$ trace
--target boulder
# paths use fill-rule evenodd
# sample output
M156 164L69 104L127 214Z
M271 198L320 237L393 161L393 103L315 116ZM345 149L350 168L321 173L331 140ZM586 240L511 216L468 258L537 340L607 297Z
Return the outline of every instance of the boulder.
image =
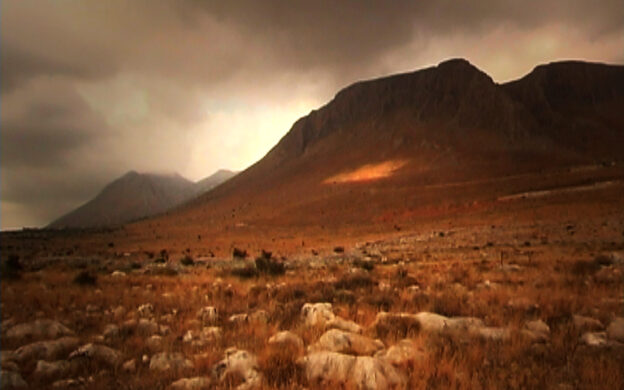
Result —
M342 331L338 329L330 329L321 336L319 340L315 344L310 346L310 351L328 351L354 355L371 355L384 348L384 344L379 340L375 340L358 334Z
M145 318L151 318L154 314L154 308L152 304L150 303L146 303L148 304L143 304L138 307L137 312L140 317Z
M121 352L112 348L105 346L90 343L82 346L70 354L69 359L85 359L97 362L97 363L111 367L115 367L122 363L122 356Z
M498 342L507 341L511 339L512 332L509 328L499 327L483 327L475 329L470 333L485 341Z
M624 317L616 317L609 325L606 331L608 339L624 343Z
M155 355L151 358L149 367L151 370L162 371L192 369L194 366L192 362L184 357L181 353L171 353L163 352Z
M106 325L102 334L105 340L109 341L120 337L121 333L120 329L117 325L113 324L110 324Z
M347 388L378 390L401 388L405 386L404 380L395 368L388 361L367 356L354 356L333 352L316 352L310 354L302 359L302 363L309 385L323 387L347 386Z
M607 336L606 332L587 332L582 335L580 340L582 344L591 347L599 347L607 345Z
M39 360L37 363L36 368L33 375L40 380L48 381L53 380L63 379L71 375L77 368L75 363L65 360L60 360L51 362L47 362L43 360Z
M28 384L24 380L19 373L5 370L0 370L0 388L4 390L21 389L28 389Z
M573 315L572 319L572 323L574 327L574 329L578 332L599 331L604 329L603 324L599 320L589 317L578 315Z
M213 368L213 377L221 382L228 377L234 377L239 379L243 382L235 388L239 390L251 389L259 387L262 382L262 374L259 372L257 359L254 355L247 351L234 348L228 348L225 352L224 359L217 363Z
M147 336L153 335L159 332L159 325L155 321L144 318L141 318L136 324L136 329L138 333L142 335Z
M9 339L29 339L33 340L52 339L56 339L60 337L74 335L73 331L57 321L48 319L40 319L32 322L15 325L7 330L5 337Z
M312 327L316 326L320 326L324 327L326 323L336 318L333 312L331 303L305 303L301 310L301 315L305 325Z
M546 323L541 320L533 320L535 321L530 321L525 324L524 328L521 333L527 337L531 340L535 342L545 342L549 339L550 335L550 328Z
M209 377L195 377L191 378L183 378L176 381L171 384L170 388L173 390L202 390L211 388L211 381Z
M414 314L408 313L397 313L379 312L371 326L376 332L378 336L384 336L390 333L396 333L399 335L404 337L420 329L420 322Z
M136 361L135 359L131 359L123 363L122 368L123 371L127 373L132 373L136 372Z
M326 328L334 328L353 333L362 333L362 327L358 324L352 321L344 319L336 315L332 320L329 320L326 324Z
M304 348L304 344L303 340L299 336L292 332L288 331L282 331L273 335L268 341L269 345L275 348L280 348L296 352L298 354L303 352Z
M79 339L74 337L64 337L57 340L36 342L18 348L15 352L15 360L19 363L41 360L54 361L65 357L80 344Z
M200 309L199 309L197 313L197 317L200 321L202 325L212 325L218 321L218 316L217 309L212 306L206 306Z
M158 335L152 335L146 340L145 344L150 351L154 352L158 352L162 350L163 346L163 344L162 337Z
M376 358L385 360L396 367L405 367L414 362L419 361L425 358L425 353L423 349L416 346L412 339L404 339L386 350L379 351L375 355Z

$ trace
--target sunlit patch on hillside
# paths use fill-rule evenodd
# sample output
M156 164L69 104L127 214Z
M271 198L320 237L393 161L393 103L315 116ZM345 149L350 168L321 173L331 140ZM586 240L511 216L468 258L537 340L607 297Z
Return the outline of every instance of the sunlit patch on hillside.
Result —
M375 180L391 176L398 170L407 164L408 160L391 160L375 164L366 164L354 170L338 174L330 177L325 180L324 183L336 183L355 182Z

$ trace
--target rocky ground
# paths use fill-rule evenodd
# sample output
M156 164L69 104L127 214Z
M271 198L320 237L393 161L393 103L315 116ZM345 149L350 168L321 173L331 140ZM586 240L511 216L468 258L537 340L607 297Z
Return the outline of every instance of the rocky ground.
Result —
M2 273L1 388L106 389L300 388L397 389L415 388L466 389L624 389L624 258L621 223L617 220L588 221L584 224L504 226L489 225L410 233L391 239L285 258L265 252L234 257L202 259L163 252L151 257L141 253L115 258L40 257L24 261L15 256L5 261Z

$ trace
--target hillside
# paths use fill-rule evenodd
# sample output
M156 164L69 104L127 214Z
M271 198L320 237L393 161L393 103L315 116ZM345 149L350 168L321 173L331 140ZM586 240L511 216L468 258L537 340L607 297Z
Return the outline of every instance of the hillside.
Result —
M228 243L227 234L242 240L263 236L272 239L309 228L321 235L352 228L380 231L390 228L396 223L414 223L415 217L491 200L518 191L585 180L573 175L565 179L558 173L570 168L622 160L621 150L624 140L624 67L580 62L565 62L540 65L524 78L498 85L488 75L464 60L456 59L419 71L356 83L342 90L326 105L295 122L289 132L258 162L223 185L177 209L174 213L130 227L134 234L147 240L156 227L173 238L200 235L218 236ZM494 185L488 181L541 172L547 175L524 182L510 180ZM456 183L476 183L471 187L459 190Z

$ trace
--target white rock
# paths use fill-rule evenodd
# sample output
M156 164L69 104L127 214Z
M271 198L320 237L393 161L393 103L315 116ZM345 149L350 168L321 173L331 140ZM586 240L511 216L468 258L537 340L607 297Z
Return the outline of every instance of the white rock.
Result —
M0 388L4 390L17 389L28 389L28 384L24 380L19 373L5 370L0 370Z
M74 335L73 331L57 321L48 319L40 319L32 322L16 325L7 330L6 334L6 338L11 339L31 339L35 340L48 339L55 339L64 336L69 336Z
M183 378L176 381L171 384L170 388L173 390L196 390L211 389L211 382L210 378L206 377L194 377L192 378Z
M123 363L122 368L123 371L128 373L132 373L136 372L136 361L135 359L131 359Z
M336 329L330 329L321 336L319 340L315 344L310 346L310 351L328 351L356 355L371 355L384 348L384 344L379 340L375 340L358 334L346 332Z
M122 353L109 347L90 343L82 346L70 354L69 359L84 358L112 367L119 365L122 361Z
M603 346L607 344L607 336L606 332L585 332L581 337L581 342L586 345L592 347L598 347Z
M197 314L197 318L200 320L202 325L210 325L216 323L218 319L217 309L212 306L206 306L198 310Z
M147 303L147 304L140 305L137 310L137 312L139 316L145 318L149 318L153 316L154 314L154 308L152 304L151 303Z
M54 361L65 357L80 344L79 338L71 337L64 337L57 340L37 342L20 347L15 352L15 360L20 363L41 360Z
M194 367L193 363L188 359L187 359L180 353L169 353L163 352L155 355L151 358L149 367L151 370L164 371L176 370L191 369Z
M575 330L579 332L594 331L598 331L604 329L603 324L599 320L589 317L582 316L578 315L574 315L572 320Z
M606 330L607 336L610 340L614 340L620 342L624 342L624 317L616 317L609 325Z
M304 343L302 339L297 335L292 332L288 331L281 331L272 336L268 341L268 344L275 347L282 348L289 350L296 351L296 353L301 353L304 349Z
M421 360L425 358L425 353L422 349L417 347L411 339L404 339L386 350L379 351L375 356L380 359L383 359L395 366L405 367L409 364Z
M242 378L243 383L236 388L240 390L258 388L262 382L262 375L258 369L258 364L256 356L246 351L234 348L230 348L225 351L225 355L224 359L216 364L213 368L213 375L220 381L224 380L227 376L233 375Z
M301 315L303 319L306 326L325 326L327 322L332 321L335 317L333 312L331 303L307 303L303 305L301 311Z
M329 320L326 324L326 328L334 328L354 333L362 333L362 327L358 324L352 321L344 319L336 315L332 320Z

